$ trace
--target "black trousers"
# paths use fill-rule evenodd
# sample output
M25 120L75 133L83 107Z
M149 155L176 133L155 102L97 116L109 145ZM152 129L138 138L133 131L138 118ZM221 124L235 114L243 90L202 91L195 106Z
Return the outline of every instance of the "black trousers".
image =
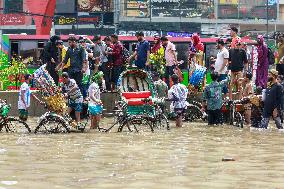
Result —
M165 74L166 82L167 86L168 84L168 88L170 88L170 79L171 77L174 73L174 66L166 66Z
M221 110L219 109L215 110L208 110L208 125L221 124L222 124L222 117Z
M55 70L56 66L56 64L47 64L46 70L47 70L50 75L53 79L56 85L58 86L59 79L59 75L58 74Z
M69 69L69 74L68 72L70 79L74 79L76 82L76 83L78 86L82 94L83 94L83 84L82 86L83 73L80 71L75 71L77 72L73 71L70 71Z
M284 75L284 64L276 64L276 70L277 70L279 75Z
M103 76L105 81L106 89L107 91L111 91L111 68L109 66L111 65L106 62L104 62L99 68L99 70L103 72L104 76Z

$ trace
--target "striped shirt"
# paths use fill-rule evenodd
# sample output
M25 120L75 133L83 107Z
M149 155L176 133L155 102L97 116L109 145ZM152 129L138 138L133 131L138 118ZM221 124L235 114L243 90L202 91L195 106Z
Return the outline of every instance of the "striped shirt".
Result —
M63 83L62 88L63 92L66 93L68 92L69 96L69 100L70 100L75 103L82 103L83 101L83 97L81 92L74 79L70 79L68 83L66 84ZM74 92L69 92L74 87L77 89L73 91Z

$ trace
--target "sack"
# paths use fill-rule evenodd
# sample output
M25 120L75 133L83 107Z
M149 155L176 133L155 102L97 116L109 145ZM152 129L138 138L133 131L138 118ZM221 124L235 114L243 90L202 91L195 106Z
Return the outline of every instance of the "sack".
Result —
M273 52L271 48L268 48L268 59L269 65L274 65L275 63L275 57Z
M122 54L123 58L123 62L126 63L128 58L130 57L130 53L128 49L126 49L123 45Z

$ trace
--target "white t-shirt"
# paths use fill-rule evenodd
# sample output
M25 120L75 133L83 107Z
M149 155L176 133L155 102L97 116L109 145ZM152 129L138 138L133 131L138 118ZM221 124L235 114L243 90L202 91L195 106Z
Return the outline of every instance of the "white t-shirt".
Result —
M26 110L26 107L27 109L30 105L30 94L31 94L29 85L25 82L21 85L21 87L19 93L18 108L18 109L22 109ZM25 107L25 105L21 98L21 95L24 94L24 98L26 105Z
M96 100L100 100L100 89L97 83L96 84L95 82L91 84L88 90L89 98L90 98L89 105L98 105L98 103L92 100L93 99L89 97L94 96Z
M175 45L172 43L170 42L169 41L165 50L165 54L166 66L171 66L175 65L175 58L173 53L175 53L176 49Z
M222 71L221 69L224 63L224 60L229 58L229 54L228 50L224 47L223 49L218 52L216 61L214 66L215 70L218 74L226 74L227 70L227 66L225 66L225 67Z

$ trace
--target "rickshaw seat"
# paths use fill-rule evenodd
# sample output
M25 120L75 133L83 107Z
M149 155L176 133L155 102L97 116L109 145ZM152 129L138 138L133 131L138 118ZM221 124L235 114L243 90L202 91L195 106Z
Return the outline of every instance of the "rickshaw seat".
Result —
M150 97L151 97L151 92L149 91L142 91L138 92L123 92L122 95L126 100L127 104L131 106L137 106L144 105L147 103L143 100ZM150 100L149 104L153 104L152 100Z
M124 97L127 99L138 98L149 98L151 96L151 92L149 91L141 91L137 92L123 92L122 95Z

